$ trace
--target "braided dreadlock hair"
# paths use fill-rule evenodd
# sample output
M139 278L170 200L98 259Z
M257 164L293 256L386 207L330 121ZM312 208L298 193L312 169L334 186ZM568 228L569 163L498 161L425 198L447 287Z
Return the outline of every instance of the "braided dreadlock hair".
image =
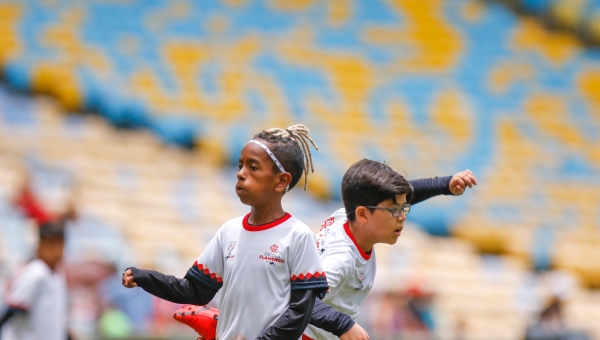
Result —
M259 140L265 142L269 148L279 161L285 170L291 174L292 179L288 190L291 190L298 182L304 171L305 177L304 190L306 190L308 179L308 172L314 172L312 157L312 153L310 149L309 142L318 151L318 147L310 136L308 136L309 129L305 126L301 124L294 124L285 129L277 128L272 128L264 130L254 136L253 139ZM275 172L280 172L279 168L274 163L273 167Z

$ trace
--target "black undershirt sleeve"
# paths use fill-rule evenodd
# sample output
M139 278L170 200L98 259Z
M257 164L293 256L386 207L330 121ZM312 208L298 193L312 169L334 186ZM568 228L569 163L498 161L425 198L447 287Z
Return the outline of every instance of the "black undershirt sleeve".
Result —
M430 198L435 196L442 195L452 195L449 186L452 176L447 176L443 177L438 177L422 179L413 180L409 181L409 182L413 188L413 192L412 199L409 203L413 205L417 204Z
M288 308L279 319L260 336L256 340L280 340L299 339L308 325L315 303L317 292L321 289L299 289L291 291L291 296Z
M314 326L329 332L339 337L351 329L355 323L349 316L336 310L322 301L322 300L317 297L311 318L309 323Z
M5 322L6 322L12 317L18 313L24 313L27 311L18 308L12 307L9 306L5 312L0 318L0 328L2 327Z
M182 279L150 270L144 270L133 267L131 267L134 282L140 287L150 294L171 302L185 304L204 305L210 302L218 291L220 287L216 287L208 282L197 278L191 269Z

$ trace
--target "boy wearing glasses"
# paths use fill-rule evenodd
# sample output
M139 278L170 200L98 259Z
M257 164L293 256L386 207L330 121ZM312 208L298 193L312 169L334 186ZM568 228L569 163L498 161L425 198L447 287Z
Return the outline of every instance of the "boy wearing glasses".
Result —
M329 290L322 301L336 310L349 316L353 321L357 320L360 306L373 285L376 269L375 253L373 246L378 243L396 244L411 206L408 202L415 204L439 194L458 195L462 194L466 188L477 184L474 175L468 170L451 177L427 179L409 182L402 176L385 164L371 160L364 159L350 166L342 180L342 199L345 207L336 211L323 224L317 236L317 244L323 267L327 275ZM338 339L335 335L322 329L328 329L336 334L345 334L340 328L342 317L328 309L317 300L311 321L302 339ZM332 323L315 322L315 319L328 320L338 320ZM353 326L353 322L345 322L345 327L349 329ZM365 332L362 338L369 339ZM322 326L317 329L316 324Z

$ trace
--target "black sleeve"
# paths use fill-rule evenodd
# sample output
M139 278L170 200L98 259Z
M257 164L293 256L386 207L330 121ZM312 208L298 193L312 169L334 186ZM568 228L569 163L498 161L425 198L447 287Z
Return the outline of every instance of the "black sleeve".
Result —
M317 298L315 304L309 324L329 332L339 337L351 329L355 323L349 316L336 310L325 303L321 299Z
M5 312L0 318L0 328L2 327L4 323L8 321L11 317L18 313L23 313L26 311L21 309L9 306Z
M136 284L147 292L162 299L176 303L199 305L204 305L210 302L220 288L210 284L198 278L191 268L183 279L150 270L144 270L133 267L131 267L133 278Z
M313 310L318 289L298 289L291 291L291 296L288 308L279 319L260 336L256 340L280 340L299 339L308 325Z
M452 195L449 186L452 176L446 176L444 177L438 177L414 180L410 181L409 182L413 188L413 193L411 201L409 203L413 205L417 204L430 198L435 196L442 195Z

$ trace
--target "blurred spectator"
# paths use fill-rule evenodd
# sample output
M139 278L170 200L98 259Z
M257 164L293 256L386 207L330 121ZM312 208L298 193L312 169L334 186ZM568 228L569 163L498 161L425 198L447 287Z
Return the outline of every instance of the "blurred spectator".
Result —
M392 292L388 292L381 296L376 313L377 315L372 319L374 332L374 337L381 340L404 339L427 339L434 338L435 324L435 319L433 309L433 295L415 286L405 291Z
M0 332L2 340L63 340L68 338L67 321L67 292L65 276L58 264L62 261L65 240L64 227L61 223L46 222L39 226L39 240L36 258L29 262L10 284L6 296L6 300L8 307L0 320Z
M563 303L561 299L555 296L550 299L550 300L540 314L537 323L527 328L525 340L586 340L590 339L589 336L582 332L574 331L567 328L562 315Z
M408 295L409 297L406 309L406 319L407 321L405 329L413 333L421 334L427 337L433 334L435 328L435 324L433 312L433 295L430 293L423 290L415 286L408 289Z
M71 302L71 313L70 317L73 334L80 338L92 337L97 331L98 322L105 312L102 307L107 300L107 296L100 291L106 280L123 267L122 261L130 261L127 255L127 250L117 229L112 228L102 221L79 211L77 207L75 183L71 177L68 186L64 186L67 202L58 206L53 213L45 206L36 189L45 190L32 183L48 184L44 177L50 177L44 169L24 175L24 182L13 201L14 206L39 226L52 221L64 226L65 234L63 270L69 290L69 298ZM151 302L142 301L136 296L131 296L117 304L112 303L111 306L120 307L122 312L134 321L134 327L141 332L146 328L154 313ZM120 314L108 313L108 321ZM120 279L115 282L115 287L120 287ZM43 177L38 182L37 176Z
M133 290L130 294L121 289L121 277L120 273L112 276L102 281L99 286L100 297L105 303L122 311L131 323L130 325L136 334L148 334L155 314L153 297L142 290ZM170 316L175 308L171 305Z
M132 335L133 328L130 320L125 313L111 305L107 304L98 322L99 333L104 337L109 338L125 338Z
M402 318L403 297L401 292L387 292L381 296L375 309L377 314L372 320L374 330L376 330L375 334L378 339L393 339L399 332L401 328Z

